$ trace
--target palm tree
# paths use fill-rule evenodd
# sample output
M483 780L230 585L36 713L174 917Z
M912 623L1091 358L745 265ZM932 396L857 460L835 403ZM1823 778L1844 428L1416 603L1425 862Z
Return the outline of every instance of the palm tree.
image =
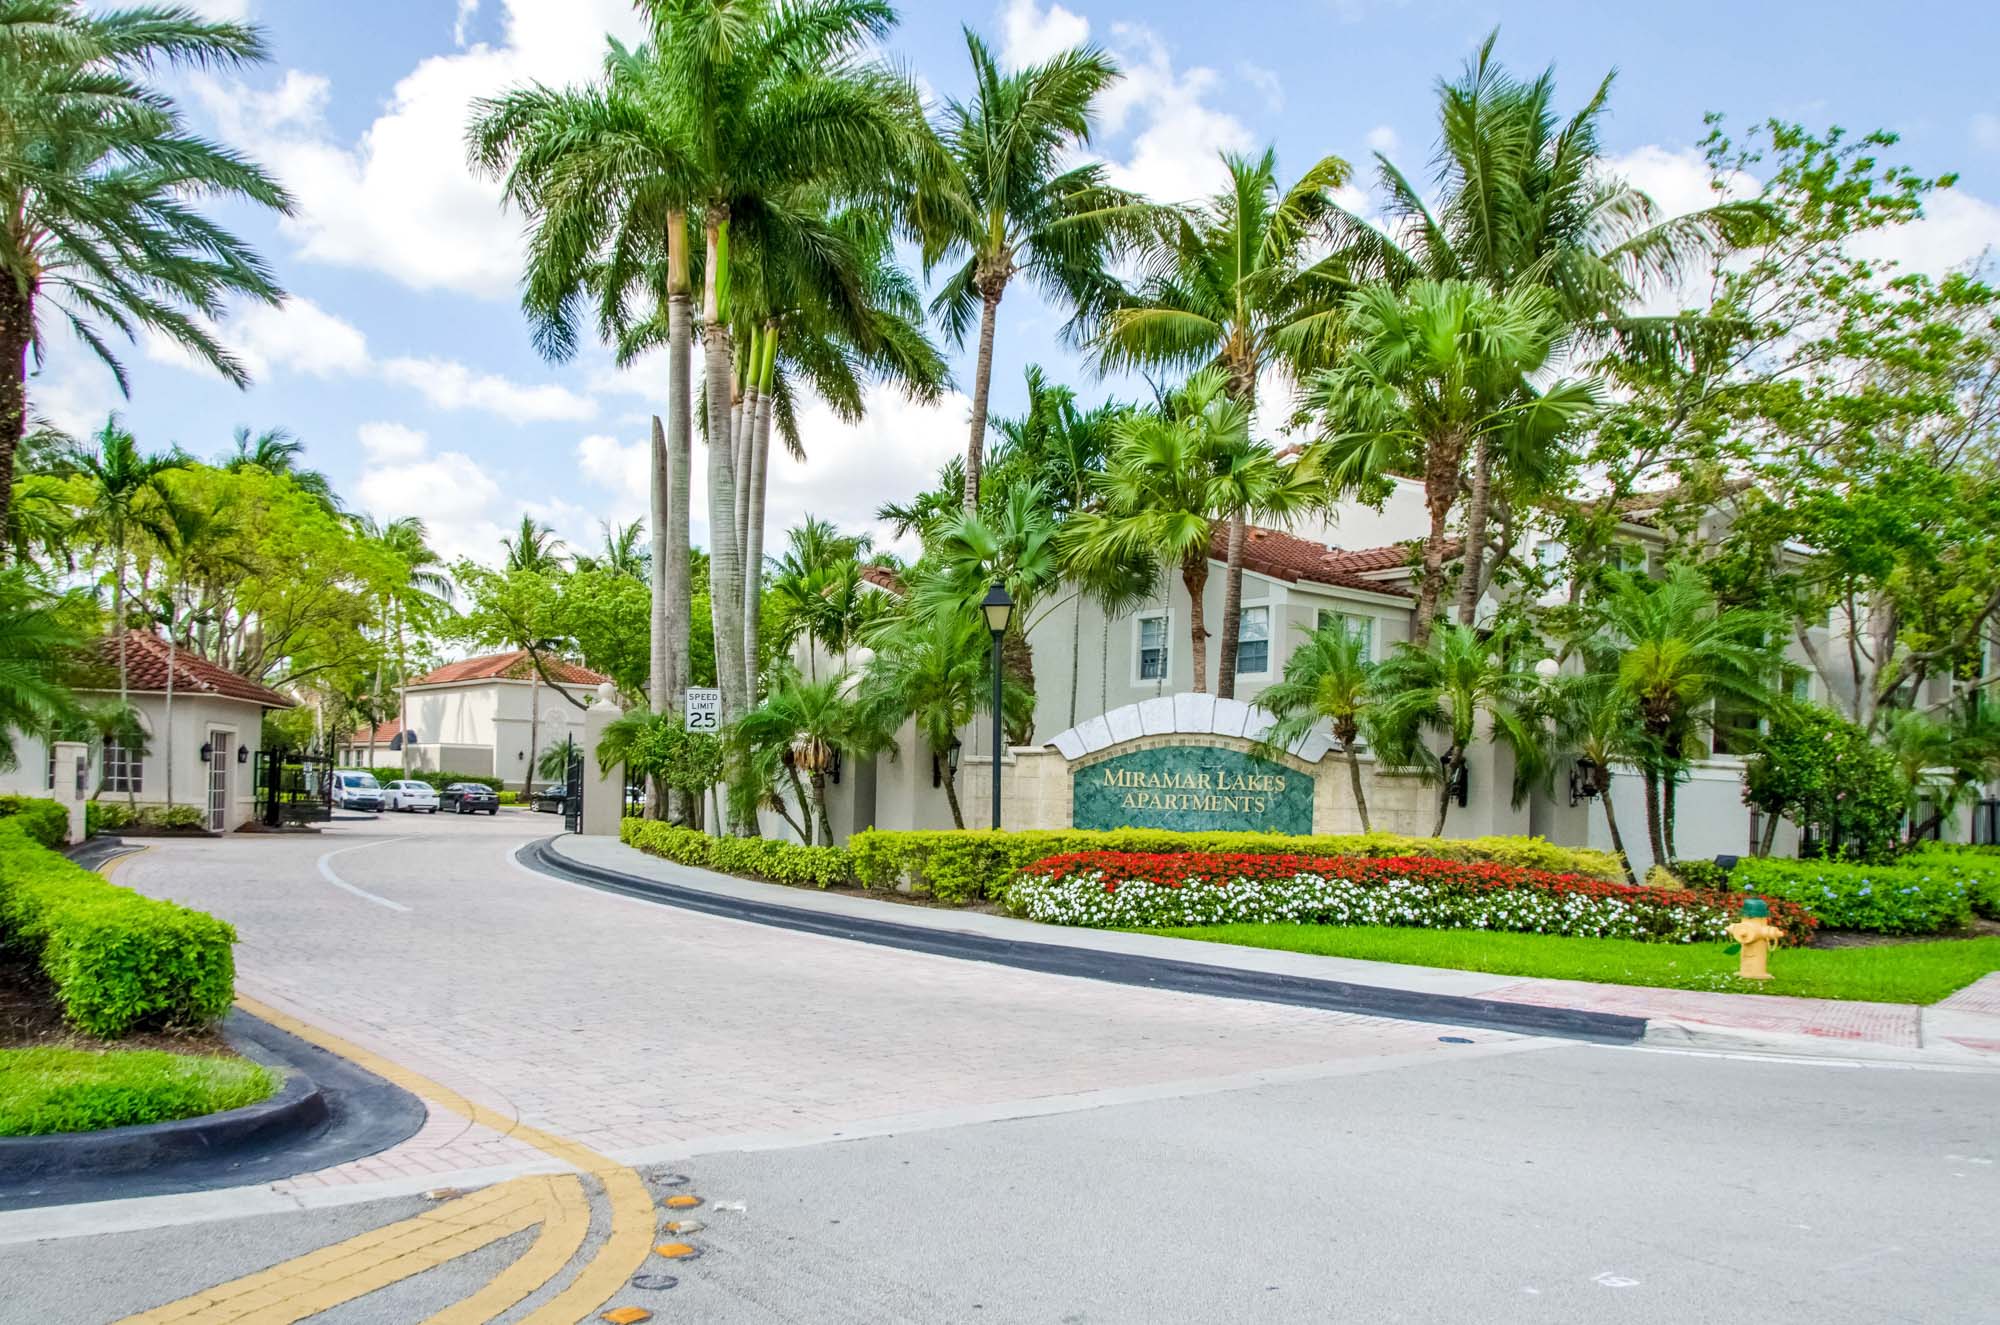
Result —
M403 745L403 766L407 772L409 756L407 689L409 676L407 630L412 609L417 610L423 623L434 622L447 611L456 589L444 569L444 559L429 546L427 526L418 516L403 516L381 524L365 514L356 520L357 531L392 557L397 571L384 598L384 610L390 618L396 644L397 708L398 725ZM375 704L380 708L381 669L377 662ZM375 727L371 726L370 761L373 768Z
M1241 510L1285 514L1317 495L1309 472L1285 466L1249 439L1247 408L1229 394L1224 373L1213 368L1194 375L1163 412L1135 412L1118 421L1109 468L1093 483L1103 507L1073 516L1057 542L1067 560L1088 574L1112 567L1177 566L1190 601L1189 622L1194 691L1207 691L1205 590L1215 529Z
M43 361L50 313L105 362L124 391L128 380L108 341L111 333L132 337L143 328L179 345L239 386L248 382L244 367L217 340L206 324L235 296L276 304L283 294L257 253L189 205L191 198L237 200L289 214L291 199L261 168L229 150L188 133L173 100L145 81L158 68L228 69L263 61L268 53L258 30L244 24L202 21L185 9L89 10L75 0L0 0L0 222L0 532L9 530L14 457L29 422L26 388L29 360Z
M0 570L0 771L14 768L19 760L15 743L18 732L47 732L76 715L75 701L63 680L83 642L66 623L56 605L17 569Z
M890 610L890 598L868 587L862 571L871 540L867 535L843 535L830 523L810 516L788 533L788 548L774 565L771 588L780 645L788 648L805 638L845 668L847 656L869 626ZM808 676L816 678L816 658L808 652Z
M934 780L944 788L955 828L966 827L957 791L952 751L959 743L959 731L992 705L992 677L988 634L976 613L948 614L914 611L897 616L871 636L877 647L860 687L859 697L869 729L890 732L911 721L932 758ZM1005 676L1003 666L1002 715L1015 716L1032 713L1032 694Z
M1413 638L1423 641L1440 609L1451 514L1463 486L1468 455L1487 458L1497 449L1525 457L1545 452L1551 440L1576 430L1598 406L1593 383L1559 382L1539 392L1527 380L1545 367L1561 345L1565 327L1549 291L1526 285L1498 294L1484 284L1455 280L1414 282L1401 292L1385 284L1366 285L1344 302L1346 342L1340 364L1315 376L1306 398L1322 432L1315 449L1336 487L1356 490L1388 473L1414 468L1421 472L1429 521ZM1483 539L1485 512L1477 492L1466 537ZM1471 611L1462 609L1460 625L1472 625Z
M1675 562L1657 583L1642 575L1612 574L1602 597L1592 605L1583 652L1593 671L1613 674L1618 693L1634 706L1644 739L1640 761L1645 787L1649 845L1656 863L1674 860L1674 786L1689 758L1698 754L1718 704L1737 712L1763 713L1772 706L1771 678L1776 675L1780 659L1770 642L1785 625L1771 613L1722 605L1694 566Z
M1607 169L1598 140L1612 82L1607 74L1585 106L1565 121L1556 113L1554 69L1525 84L1509 75L1493 56L1498 30L1488 36L1457 81L1441 84L1433 208L1405 174L1378 152L1378 193L1386 199L1385 218L1365 217L1336 207L1331 220L1337 235L1334 262L1356 283L1380 281L1400 290L1418 281L1476 280L1503 294L1525 285L1549 290L1557 315L1583 345L1613 346L1622 353L1651 358L1673 348L1688 331L1688 318L1633 315L1627 310L1651 288L1671 283L1696 259L1754 240L1766 224L1765 208L1759 203L1727 202L1664 221L1652 200ZM1489 578L1485 521L1496 475L1509 472L1532 486L1556 468L1547 450L1486 448L1473 455L1458 616L1469 625Z
M732 734L766 765L778 761L794 784L808 830L817 824L817 834L807 833L807 844L833 845L833 833L827 808L827 780L837 753L864 753L879 746L880 738L853 697L854 675L842 670L820 680L809 680L789 671L776 679L767 697L734 724ZM804 773L810 797L798 788L798 775Z
M1092 503L1094 478L1105 470L1114 441L1115 424L1128 408L1110 400L1088 411L1079 409L1072 389L1050 384L1039 365L1026 369L1027 409L1021 417L995 420L995 430L1002 436L985 465L988 495L997 490L1010 504L1015 487L1032 482L1044 488L1046 516L1058 526ZM1153 582L1148 568L1110 564L1090 570L1065 563L1059 567L1078 602L1072 613L1068 726L1077 722L1081 665L1081 599L1098 603L1108 632L1110 616L1143 600ZM958 514L955 485L948 512L940 500L936 525ZM903 512L885 507L883 518Z
M563 556L565 545L561 539L555 537L551 527L537 521L529 514L524 513L513 537L503 537L502 544L505 554L505 569L510 572L531 572L541 574L559 573L565 568Z
M1047 489L1039 482L1016 482L978 513L959 510L933 531L911 593L916 612L965 622L979 619L979 605L992 584L1003 583L1016 606L1002 643L1004 671L1021 689L1026 701L1009 712L1009 739L1024 742L1031 736L1035 699L1033 652L1027 638L1048 610L1045 604L1062 585L1064 566L1056 545L1058 529Z
M978 507L997 312L1013 277L1024 274L1052 301L1087 310L1102 306L1112 285L1104 270L1105 256L1135 200L1108 185L1102 163L1069 164L1070 154L1089 144L1093 102L1119 75L1114 63L1095 47L1078 47L1009 74L1002 72L984 42L968 28L964 34L976 86L970 101L947 100L911 204L927 274L943 261L961 258L930 306L954 344L962 346L977 314L978 342L965 468L963 504L968 511Z
M1225 373L1231 397L1247 408L1254 425L1260 377L1271 368L1291 379L1322 361L1345 280L1337 265L1320 256L1329 239L1335 192L1350 177L1349 163L1333 155L1321 159L1287 190L1277 184L1275 150L1267 148L1258 158L1224 153L1229 186L1197 207L1156 209L1148 240L1141 248L1142 277L1135 290L1106 313L1094 345L1104 367L1192 369L1215 366ZM1246 517L1241 509L1231 514L1225 563L1227 576L1217 692L1233 698L1239 629Z
M197 493L178 492L161 506L156 537L164 564L162 577L148 605L150 617L165 628L168 651L165 695L163 749L167 805L176 804L174 792L174 705L179 644L183 626L190 631L213 624L213 617L198 600L182 605L196 583L217 583L226 577L250 574L252 567L233 544L237 525L234 494L226 490L207 502Z
M618 526L608 522L601 522L602 550L595 554L579 554L573 559L576 570L598 570L643 581L651 577L650 557L646 549L646 534L644 522L639 520Z
M1306 642L1290 656L1281 679L1261 692L1256 703L1277 718L1263 740L1273 749L1293 749L1318 723L1326 722L1346 758L1351 788L1363 833L1372 831L1358 758L1363 729L1372 718L1371 672L1368 637L1351 631L1346 624L1335 620L1309 633Z
M1613 849L1617 853L1628 882L1636 884L1639 880L1630 862L1617 818L1612 787L1612 774L1617 767L1643 764L1647 743L1632 697L1617 685L1615 673L1593 673L1560 679L1554 695L1556 748L1572 751L1592 767Z
M282 428L269 429L253 436L247 426L238 426L234 433L234 449L224 459L221 467L232 473L251 466L289 477L298 488L314 498L330 513L340 514L340 501L325 473L303 467L300 463L305 448L302 442Z
M1484 634L1462 625L1439 626L1423 643L1403 642L1375 669L1371 690L1377 753L1387 765L1414 768L1439 787L1432 837L1441 835L1460 779L1468 775L1467 756L1483 725L1490 740L1509 748L1514 760L1513 797L1517 805L1546 766L1546 744L1537 713L1542 683L1521 662L1521 639L1510 629ZM1433 749L1427 737L1442 740L1443 750Z
M96 436L94 448L74 447L63 463L83 484L83 498L78 523L86 533L111 550L113 583L111 625L117 644L120 708L129 708L127 641L127 573L133 535L147 532L163 540L172 537L164 512L171 499L164 479L190 463L177 449L161 455L142 454L134 437L113 413Z

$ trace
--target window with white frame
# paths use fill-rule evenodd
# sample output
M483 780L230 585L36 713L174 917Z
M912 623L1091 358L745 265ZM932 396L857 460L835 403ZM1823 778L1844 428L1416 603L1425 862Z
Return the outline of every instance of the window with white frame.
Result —
M143 793L142 752L135 747L129 747L115 738L107 738L103 744L101 789L108 792Z
M1140 680L1165 680L1170 666L1169 641L1169 617L1163 613L1138 616L1137 621L1138 644L1137 651L1138 675Z
M1364 661L1372 661L1375 653L1375 621L1373 617L1362 614L1347 613L1329 609L1320 609L1317 614L1316 628L1322 630L1336 624L1350 636L1358 639L1362 645L1362 654Z
M1268 606L1253 606L1240 609L1237 657L1237 674L1242 675L1255 675L1267 673L1270 668L1270 610Z

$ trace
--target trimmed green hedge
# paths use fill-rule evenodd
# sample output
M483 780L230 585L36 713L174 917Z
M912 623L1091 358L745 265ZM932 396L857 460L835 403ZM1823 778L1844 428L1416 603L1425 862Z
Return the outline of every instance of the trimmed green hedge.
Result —
M1558 846L1534 837L1420 838L1387 833L1305 836L1234 832L1194 833L1131 829L1112 831L1058 830L995 833L990 830L900 831L870 830L855 834L848 843L856 879L865 887L891 887L905 878L940 901L963 903L986 899L999 900L1019 869L1051 856L1097 850L1145 853L1213 852L1217 853L1351 857L1422 856L1449 861L1490 862L1557 873L1571 873L1608 882L1623 882L1624 875L1615 857L1604 852Z
M435 772L411 771L407 773L392 769L364 770L375 773L379 782L386 786L389 781L400 780L423 781L441 794L448 784L463 782L483 785L498 792L504 790L507 785L506 780L495 776L466 774L457 772Z
M119 831L136 826L141 828L182 830L203 828L206 820L203 810L198 806L177 804L169 806L151 804L134 807L123 801L91 801L86 804L86 836L95 836L101 833Z
M1970 891L1964 876L1918 862L1893 865L1870 865L1823 861L1755 858L1740 861L1731 873L1731 885L1744 891L1797 902L1815 915L1824 927L1894 934L1922 934L1962 928L1971 920Z
M69 1020L91 1034L109 1039L142 1027L195 1027L215 1021L227 1011L233 998L233 927L207 914L121 888L34 842L14 820L0 820L0 941L35 958L53 985Z
M781 883L825 887L843 885L851 881L850 853L839 847L808 847L765 838L714 837L697 830L652 820L628 818L621 821L621 841L644 851L678 863Z
M0 818L9 818L21 826L29 837L44 847L59 848L66 842L68 828L68 812L62 804L52 799L9 795L0 797Z
M1919 846L1898 863L1945 871L1963 880L1966 885L1972 909L1977 915L1990 919L2000 920L2000 847L1937 843L1927 843Z

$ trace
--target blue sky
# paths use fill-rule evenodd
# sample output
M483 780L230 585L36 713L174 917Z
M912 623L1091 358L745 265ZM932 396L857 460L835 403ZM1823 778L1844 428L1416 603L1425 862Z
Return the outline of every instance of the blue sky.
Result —
M239 310L222 331L256 371L252 389L238 392L159 344L133 347L131 400L74 345L56 340L31 401L72 432L89 432L117 407L148 445L219 454L236 425L290 428L352 504L383 517L421 514L447 553L494 556L499 534L529 510L575 543L595 545L599 521L632 519L644 509L643 438L649 413L664 408L659 364L617 374L600 351L556 367L536 357L515 304L519 220L498 210L495 188L465 171L461 142L467 100L528 79L569 82L592 74L606 29L638 35L625 0L202 0L195 7L266 25L276 59L245 76L177 82L196 124L261 158L301 200L297 218L228 217L271 258L292 298L284 308ZM933 90L950 95L965 82L960 24L972 24L1015 59L1035 58L1084 37L1110 48L1127 71L1095 146L1121 181L1167 199L1201 194L1214 178L1216 152L1277 145L1286 179L1326 152L1357 163L1355 205L1366 207L1370 152L1384 149L1412 175L1424 174L1433 140L1433 89L1497 23L1503 60L1524 74L1555 63L1566 109L1617 68L1606 146L1627 173L1671 210L1698 204L1704 177L1694 150L1708 109L1744 123L1770 115L1902 134L1904 160L1924 172L1959 171L1962 182L1891 253L1925 268L1949 267L2000 241L2000 101L1989 63L2000 42L2000 5L1940 3L1898 11L1857 3L1552 4L1459 0L1299 0L1289 3L1094 0L945 3L910 3L889 51ZM882 391L858 428L806 413L807 463L774 468L771 535L807 511L860 527L883 498L906 496L964 443L965 398L921 408ZM1019 405L1021 369L1037 359L1090 394L1110 391L1055 343L1060 316L1017 289L1002 307L993 403L1002 413ZM969 356L959 355L959 386L969 389Z

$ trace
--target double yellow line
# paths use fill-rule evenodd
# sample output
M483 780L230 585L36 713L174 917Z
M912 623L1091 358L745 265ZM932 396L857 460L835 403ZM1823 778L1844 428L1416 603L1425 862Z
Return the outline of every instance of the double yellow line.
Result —
M431 1317L424 1325L477 1325L509 1309L554 1279L581 1250L589 1225L589 1206L582 1185L573 1173L519 1178L458 1198L420 1214L128 1318L122 1325L223 1325L227 1322L288 1325L431 1269L531 1226L541 1230L527 1251L476 1292ZM524 1319L524 1325L575 1325L603 1306L643 1266L655 1233L652 1197L634 1171L586 1147L500 1114L372 1052L247 998L236 1003L247 1012L355 1063L464 1119L520 1139L599 1182L610 1207L610 1233L561 1292Z

